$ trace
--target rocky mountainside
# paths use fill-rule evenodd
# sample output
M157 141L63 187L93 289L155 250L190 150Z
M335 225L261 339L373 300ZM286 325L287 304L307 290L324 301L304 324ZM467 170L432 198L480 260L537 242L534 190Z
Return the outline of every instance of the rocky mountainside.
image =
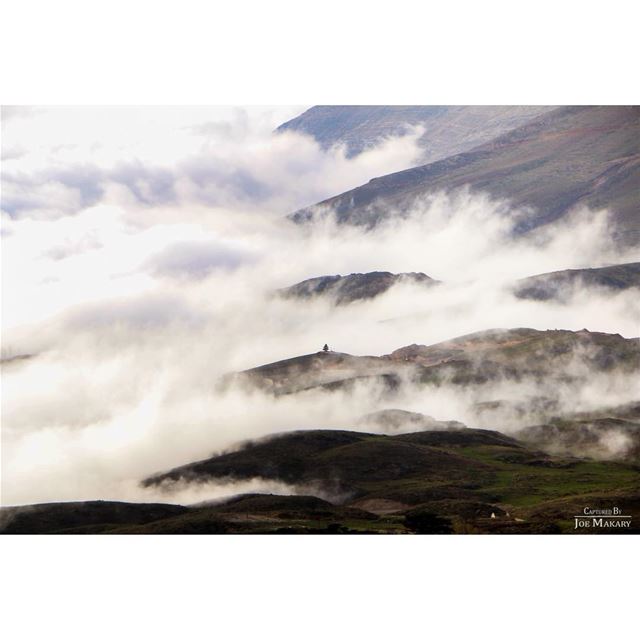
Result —
M518 222L518 231L523 232L556 220L578 205L611 209L618 241L622 245L640 245L640 107L561 107L545 113L526 124L471 150L428 164L371 180L366 184L295 213L291 218L298 223L332 211L340 223L373 226L390 216L407 215L416 199L431 193L469 186L500 198L508 198L515 206L524 208L524 215Z
M280 295L289 298L307 299L322 296L333 300L336 304L341 305L363 300L371 299L385 292L395 285L403 283L429 286L439 282L422 273L407 273L393 274L389 272L370 272L368 273L354 273L344 276L338 275L317 277L306 280L279 291Z
M581 288L591 288L596 287L616 291L634 288L640 288L640 262L597 268L585 269L572 269L537 275L520 280L514 285L514 292L517 297L538 300L563 299L569 298Z
M377 144L388 137L405 133L408 127L422 126L425 130L418 143L423 149L419 164L431 162L469 150L527 122L553 108L544 106L315 106L277 128L277 132L294 131L308 134L315 138L325 149L337 144L346 144L347 154L352 157Z

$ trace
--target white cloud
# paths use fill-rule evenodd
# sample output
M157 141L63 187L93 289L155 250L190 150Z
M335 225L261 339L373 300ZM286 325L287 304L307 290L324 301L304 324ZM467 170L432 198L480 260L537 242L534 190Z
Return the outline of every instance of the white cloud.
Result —
M3 210L14 217L59 217L80 212L83 208L103 203L125 205L127 209L196 204L217 208L249 210L280 215L360 184L372 177L408 167L419 154L416 144L420 131L393 139L355 159L347 159L343 147L324 152L311 137L289 132L280 136L271 134L276 126L293 114L291 108L178 108L166 107L78 108L60 107L39 110L33 117L8 120L3 129L3 148L7 155L3 169Z

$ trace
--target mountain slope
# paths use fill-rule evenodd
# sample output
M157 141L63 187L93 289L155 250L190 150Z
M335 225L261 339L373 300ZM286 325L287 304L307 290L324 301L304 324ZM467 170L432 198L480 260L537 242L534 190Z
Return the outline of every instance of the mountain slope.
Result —
M345 384L359 381L376 382L393 387L399 384L399 375L413 371L415 367L402 363L392 362L384 358L372 356L354 356L344 353L320 351L316 353L296 357L264 365L236 374L229 381L255 387L267 391L276 395L299 392L315 388L330 390L345 388Z
M422 273L409 273L393 274L389 272L370 272L368 273L355 273L345 276L338 275L317 277L306 280L281 290L279 292L283 297L303 299L323 296L334 300L335 304L341 305L362 300L371 299L385 292L396 284L407 283L429 286L439 282Z
M435 432L435 438L418 439L416 434L386 436L348 431L313 430L280 434L247 444L238 451L223 454L177 468L144 481L144 487L181 480L199 480L215 478L249 479L258 477L293 484L319 482L327 486L337 486L339 491L347 489L359 494L364 486L375 480L390 480L428 474L431 479L450 480L463 469L480 473L486 469L486 464L480 461L461 459L457 451L443 445L448 443L504 445L518 449L522 448L513 440L496 432L463 429L463 435L452 436L447 432Z
M422 384L480 385L497 380L574 382L596 372L615 372L627 375L640 372L640 338L627 339L618 335L587 331L549 330L520 329L500 329L478 332L433 345L409 345L384 356L354 356L342 353L320 352L268 364L236 374L233 380L279 395L313 389L338 390L360 382L379 384L381 388L393 391L405 381Z
M640 288L640 262L588 269L572 269L537 275L519 280L514 287L514 292L517 297L538 300L561 299L569 297L580 288L600 287L614 291L632 288Z
M593 208L609 207L614 213L613 221L621 244L640 245L639 199L640 179L640 107L562 107L544 114L525 125L471 150L436 162L374 179L364 185L297 212L291 218L297 222L304 222L331 209L341 223L373 226L390 216L406 215L415 199L437 191L447 191L468 185L473 189L489 192L492 196L510 199L515 206L532 208L519 223L518 229L523 232L560 218L576 205L587 205Z
M382 141L386 137L403 134L408 128L417 125L426 128L418 144L424 149L420 163L432 162L473 148L525 123L552 108L541 106L314 106L299 116L279 126L277 132L295 131L312 135L325 149L337 144L345 144L348 156L354 156Z

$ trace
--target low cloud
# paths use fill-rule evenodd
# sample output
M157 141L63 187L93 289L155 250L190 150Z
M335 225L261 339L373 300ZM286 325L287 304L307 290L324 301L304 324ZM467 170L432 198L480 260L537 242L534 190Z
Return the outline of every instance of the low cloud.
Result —
M135 210L170 206L181 207L195 205L225 209L241 209L280 215L356 186L375 176L407 168L419 156L418 129L388 140L356 158L348 158L344 147L324 150L309 136L292 132L274 135L273 129L291 114L291 109L263 109L253 108L229 110L210 108L60 108L39 109L27 120L10 118L3 128L3 151L6 155L3 171L3 211L13 217L54 218L78 214L88 207L102 204L123 205L135 216ZM20 154L9 151L20 147Z
M157 254L150 257L145 266L155 275L178 278L197 279L205 277L213 271L220 269L227 271L235 269L253 260L251 254L238 247L233 247L220 242L183 242L170 245Z

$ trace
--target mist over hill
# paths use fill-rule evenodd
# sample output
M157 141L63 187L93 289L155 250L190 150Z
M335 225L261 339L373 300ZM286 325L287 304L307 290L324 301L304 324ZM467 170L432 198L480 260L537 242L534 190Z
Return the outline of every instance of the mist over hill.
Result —
M421 164L431 162L469 150L527 122L553 108L544 106L379 106L314 106L295 118L284 123L277 128L277 132L294 131L310 135L325 148L341 144L346 146L348 156L355 156L370 148L374 147L386 138L403 134L412 127L422 127L424 132L417 142L421 149L419 160Z
M579 205L611 209L619 244L640 246L640 228L638 224L638 194L640 187L640 107L561 107L540 115L532 121L468 151L428 164L371 180L366 184L297 212L291 218L301 223L314 216L332 212L341 223L371 226L390 216L405 215L417 200L440 190L446 191L466 186L487 192L497 198L508 198L513 205L530 208L518 221L518 227L523 232L560 218Z
M402 383L433 385L486 385L503 381L571 384L599 373L633 374L640 370L640 338L626 339L621 336L595 332L556 330L542 331L523 328L517 329L483 331L429 346L415 344L400 348L387 355L379 356L353 356L348 354L322 351L261 366L241 373L234 380L241 383L245 381L277 394L305 391L314 388L337 389L350 382L380 379L393 387Z
M589 269L572 269L533 276L520 280L514 287L515 295L519 297L539 300L562 299L567 299L580 289L600 288L615 291L640 288L640 262Z
M554 300L567 301L581 292L609 291L613 293L640 288L640 262L593 268L571 269L539 274L515 281L507 285L517 298L544 301ZM415 288L415 294L428 293L430 286L437 284L448 285L421 273L394 274L387 272L370 272L368 273L356 273L345 276L337 275L311 278L279 290L277 293L285 298L304 300L318 298L325 298L339 305L359 301L372 299L386 292L395 285L422 285L425 289Z

